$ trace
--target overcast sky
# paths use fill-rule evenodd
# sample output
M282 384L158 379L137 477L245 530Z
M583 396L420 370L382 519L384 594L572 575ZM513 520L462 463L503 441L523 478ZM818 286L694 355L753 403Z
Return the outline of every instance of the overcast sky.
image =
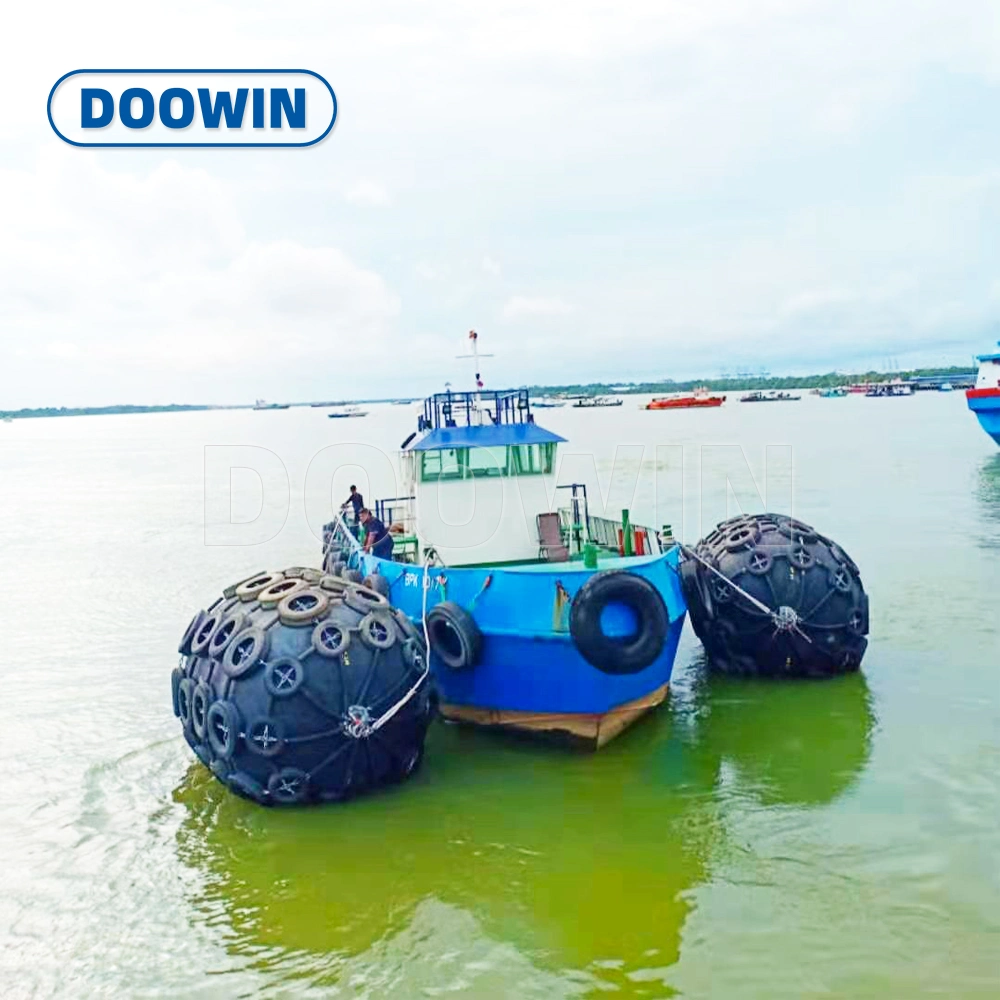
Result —
M685 377L744 368L799 372L868 365L966 362L1000 337L1000 4L995 0L659 0L651 2L350 3L95 2L17 5L6 12L0 47L4 108L0 123L0 409L29 405L297 400L424 392L467 374L453 358L470 326L481 332L488 384ZM49 128L44 106L54 80L73 68L160 67L302 67L324 74L337 92L341 111L334 131L317 147L277 150L83 150L61 143Z

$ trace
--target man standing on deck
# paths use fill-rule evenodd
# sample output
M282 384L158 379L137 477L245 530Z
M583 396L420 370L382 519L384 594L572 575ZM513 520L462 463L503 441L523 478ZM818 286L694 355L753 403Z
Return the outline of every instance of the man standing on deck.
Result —
M350 485L350 496L342 505L340 510L345 511L349 505L353 508L354 516L354 523L356 526L359 522L360 513L364 507L363 497L357 489L356 485Z
M364 546L365 552L371 552L376 556L383 559L391 559L393 550L393 540L391 534L380 519L374 517L367 508L362 508L360 512L360 520L366 531Z

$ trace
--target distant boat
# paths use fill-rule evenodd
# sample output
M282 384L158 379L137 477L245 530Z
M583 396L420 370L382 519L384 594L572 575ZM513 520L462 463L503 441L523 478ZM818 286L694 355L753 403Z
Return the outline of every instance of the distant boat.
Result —
M576 408L617 407L622 405L623 399L612 399L606 396L594 396L592 397L580 397L572 404Z
M4 423L12 423L14 418L12 416L8 415L4 415L2 419Z
M946 392L953 391L953 387L951 383L946 382L939 385L939 391Z
M339 410L335 410L327 414L327 418L361 418L367 416L368 411L363 411L357 406Z
M281 410L290 408L290 404L267 403L264 399L257 399L253 408L255 410Z
M753 391L741 397L740 402L758 402L781 401L796 401L801 399L801 395L795 395L785 392L773 392Z
M534 401L532 404L533 408L557 408L565 406L566 404L565 400L548 400L540 399Z
M911 385L898 381L883 383L874 383L869 385L865 393L867 397L893 397L912 396L915 392Z
M726 399L726 395L713 395L704 387L699 387L689 394L655 398L649 403L640 408L647 410L663 410L683 408L707 408L721 406Z
M848 390L840 386L816 390L817 394L823 398L845 398L848 394Z

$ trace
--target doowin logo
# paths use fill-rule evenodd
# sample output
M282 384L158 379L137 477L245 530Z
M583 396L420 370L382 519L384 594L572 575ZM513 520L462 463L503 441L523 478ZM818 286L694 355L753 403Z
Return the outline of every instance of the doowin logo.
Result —
M48 98L48 117L55 134L71 145L94 147L134 146L139 147L281 147L314 145L332 130L337 114L337 100L331 85L320 75L308 70L78 70L66 74L54 84Z

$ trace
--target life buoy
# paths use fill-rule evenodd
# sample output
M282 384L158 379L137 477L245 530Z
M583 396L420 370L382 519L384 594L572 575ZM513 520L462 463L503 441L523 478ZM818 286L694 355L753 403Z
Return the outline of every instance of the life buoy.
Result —
M587 580L574 597L570 612L570 633L579 652L590 664L605 673L620 675L638 673L654 662L663 650L669 626L669 617L662 596L648 580L630 572L606 570L595 574ZM626 635L609 635L604 632L603 616L606 609L615 604L629 607L636 620L635 631Z
M450 669L462 669L472 667L478 662L482 644L482 635L472 615L455 602L445 601L432 607L425 618L431 651Z

